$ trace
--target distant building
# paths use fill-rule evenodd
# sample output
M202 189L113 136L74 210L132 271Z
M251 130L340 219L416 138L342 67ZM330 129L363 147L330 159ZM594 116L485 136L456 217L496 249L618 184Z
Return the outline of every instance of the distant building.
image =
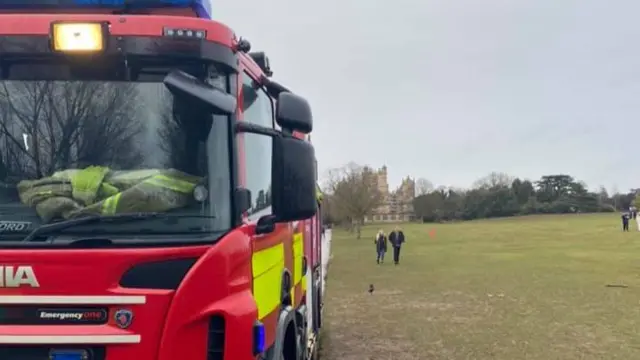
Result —
M382 168L376 171L374 169L376 185L382 196L382 203L379 207L375 209L372 215L365 217L365 222L401 222L414 220L413 201L415 194L415 181L407 176L396 190L390 193L387 176L387 167L383 166Z

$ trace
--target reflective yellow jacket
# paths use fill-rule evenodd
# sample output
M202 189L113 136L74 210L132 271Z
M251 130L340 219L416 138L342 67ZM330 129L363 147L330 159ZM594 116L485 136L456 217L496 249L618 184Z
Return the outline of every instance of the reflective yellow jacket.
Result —
M57 172L50 176L36 180L22 180L17 187L22 203L34 208L45 223L60 217L66 219L85 214L102 214L107 215L131 212L160 212L185 207L193 201L193 189L203 179L172 169L151 169L127 171L113 171L106 167L92 166L84 169L70 169Z

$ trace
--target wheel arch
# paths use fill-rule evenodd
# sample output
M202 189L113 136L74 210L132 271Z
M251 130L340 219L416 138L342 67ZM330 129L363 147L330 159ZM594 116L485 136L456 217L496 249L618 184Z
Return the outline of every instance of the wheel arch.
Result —
M285 342L287 338L287 332L291 327L294 332L294 339L293 344L295 345L296 311L289 305L282 307L277 322L275 340L274 344L268 352L266 358L269 360L282 360L281 355L288 344Z
M285 268L282 273L281 290L281 302L283 306L291 306L292 304L291 294L292 284L292 278L291 273L289 269Z

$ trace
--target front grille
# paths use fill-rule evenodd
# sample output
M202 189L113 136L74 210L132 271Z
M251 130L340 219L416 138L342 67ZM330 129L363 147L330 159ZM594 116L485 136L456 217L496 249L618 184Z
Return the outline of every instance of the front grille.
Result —
M4 346L0 347L0 359L5 360L50 360L50 355L52 350L64 349L77 350L85 350L89 356L87 360L105 360L106 356L106 352L104 347L79 347L76 345L56 345L55 347L49 346L31 346L27 347L23 346Z
M207 360L224 360L225 331L225 322L224 317L217 315L211 317L209 324L208 339L208 345ZM4 360L1 356L0 359Z

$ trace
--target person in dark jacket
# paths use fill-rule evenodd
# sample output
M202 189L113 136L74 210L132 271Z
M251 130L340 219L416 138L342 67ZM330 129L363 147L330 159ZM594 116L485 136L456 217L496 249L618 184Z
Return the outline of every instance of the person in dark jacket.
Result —
M630 214L625 212L625 213L622 214L621 219L622 219L623 231L629 231L629 224Z
M402 231L396 226L393 232L390 233L389 238L389 242L391 242L393 249L394 264L397 265L399 264L400 251L402 245L405 241L405 237Z
M377 260L376 260L378 264L383 263L384 263L384 258L385 254L387 251L387 238L383 231L384 230L379 230L379 231L376 236L375 242L377 255Z

